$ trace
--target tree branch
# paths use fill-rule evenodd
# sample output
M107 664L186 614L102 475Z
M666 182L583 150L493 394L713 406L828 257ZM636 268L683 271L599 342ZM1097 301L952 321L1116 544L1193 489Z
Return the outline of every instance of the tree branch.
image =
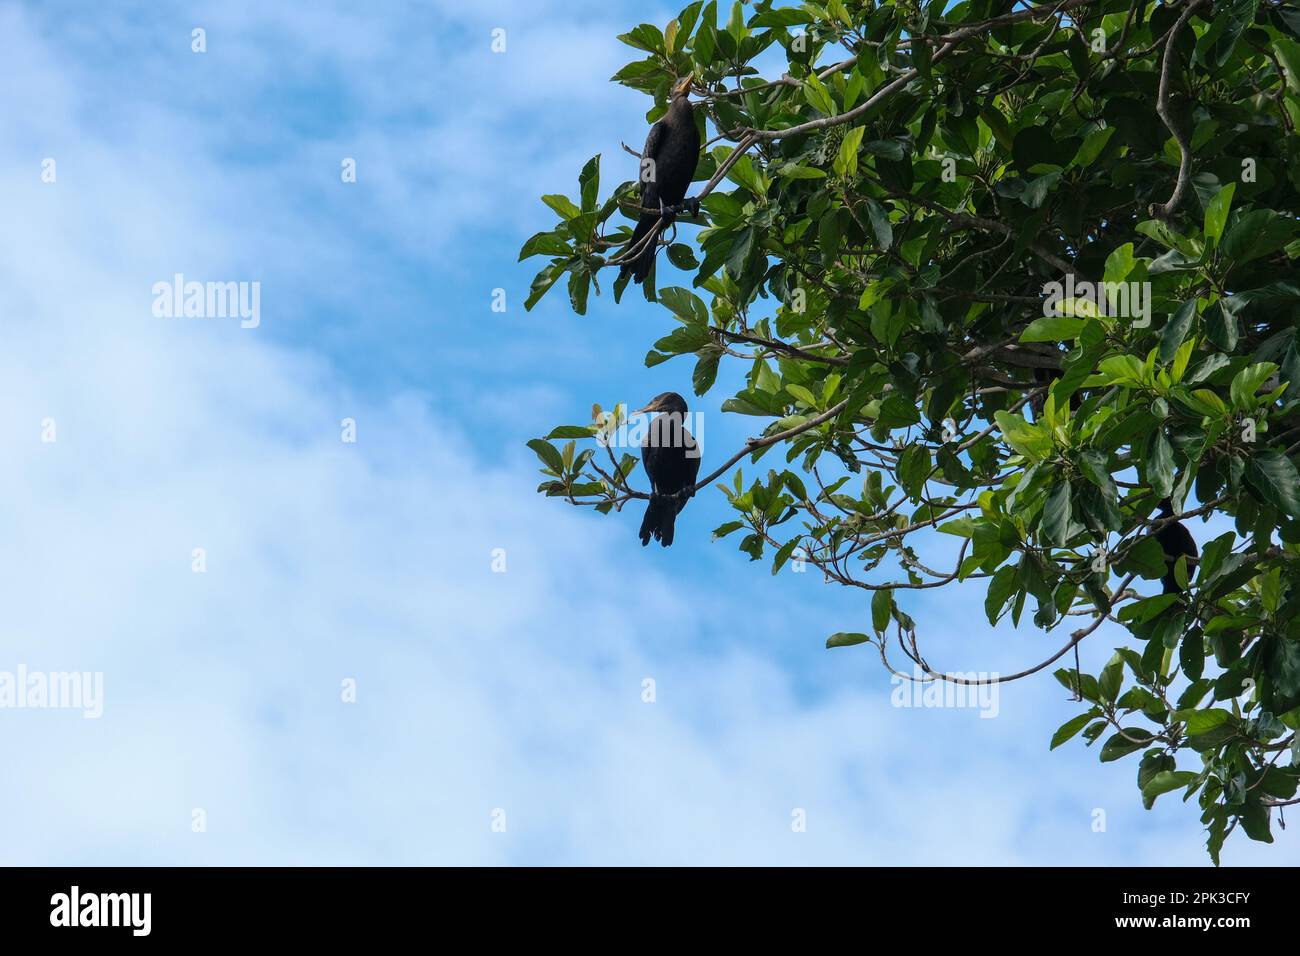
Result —
M1190 181L1191 149L1183 124L1176 122L1170 107L1170 84L1177 41L1181 32L1193 13L1205 4L1208 0L1191 0L1168 33L1163 54L1156 107L1157 113L1175 140L1180 150L1180 161L1175 190L1167 202L1151 207L1150 212L1159 218L1170 219L1184 199Z

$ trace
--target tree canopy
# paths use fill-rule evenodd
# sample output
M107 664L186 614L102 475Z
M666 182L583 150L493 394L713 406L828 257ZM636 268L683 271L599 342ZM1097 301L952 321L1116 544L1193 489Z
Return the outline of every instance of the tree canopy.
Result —
M1300 272L1300 9L1293 0L1060 0L1054 3L836 0L794 5L694 2L663 27L643 23L618 39L639 52L613 79L652 98L648 121L662 115L672 83L691 73L704 150L696 176L700 229L666 228L656 273L680 272L677 284L643 286L673 320L645 357L647 366L689 355L698 396L713 388L722 359L746 363L745 386L721 408L757 419L760 435L725 461L705 461L699 488L717 484L736 514L714 532L778 571L793 558L814 564L831 581L864 591L864 628L832 636L828 646L869 645L936 680L959 680L929 665L908 606L909 593L982 578L987 617L1061 633L1060 651L1008 681L1052 668L1081 710L1050 738L1053 748L1080 734L1105 762L1133 756L1143 803L1176 790L1199 803L1213 860L1233 829L1267 843L1282 807L1298 802L1300 702ZM549 256L531 289L528 308L563 278L578 314L619 256L637 212L635 181L601 199L599 155L581 170L577 197L543 196L560 220L526 242L519 257ZM619 406L530 442L543 464L542 493L610 513L641 497L634 456L608 446L626 410ZM1158 588L1170 568L1154 533L1176 521L1217 518L1224 530L1172 566L1173 594ZM1072 651L1110 619L1131 636L1097 675L1078 671ZM952 541L953 565L931 569L920 556L927 539Z

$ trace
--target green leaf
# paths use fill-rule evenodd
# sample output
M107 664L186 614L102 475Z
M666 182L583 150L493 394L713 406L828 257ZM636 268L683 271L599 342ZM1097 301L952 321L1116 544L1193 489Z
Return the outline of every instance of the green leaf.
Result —
M891 224L887 213L882 205L874 199L868 198L866 202L870 221L881 248L888 249L893 245L893 233Z
M1134 248L1132 243L1125 243L1111 252L1106 261L1104 271L1104 283L1119 283L1126 279L1134 265Z
M587 271L573 271L570 276L568 287L571 307L576 314L581 315L585 314L588 295L590 287L591 277Z
M784 389L787 393L808 408L816 409L819 405L815 395L809 389L804 386L793 383L786 383Z
M1150 733L1139 728L1124 728L1122 733L1117 733L1110 737L1103 746L1099 756L1101 762L1112 762L1148 746L1154 741Z
M1249 411L1257 406L1256 392L1277 370L1277 366L1268 362L1252 364L1240 370L1233 379L1230 386L1230 395L1234 408L1240 411Z
M750 21L750 27L787 27L815 22L815 15L805 10L786 8L779 8L757 12Z
M1165 793L1188 786L1197 778L1197 774L1190 771L1174 771L1164 770L1155 774L1142 789L1143 796L1149 799L1153 799Z
M858 150L862 140L864 128L860 126L855 126L846 133L841 143L833 168L837 175L843 177L852 177L857 174L858 164Z
M709 317L708 308L700 298L685 288L669 286L659 290L659 301L684 322L699 324L707 324Z
M893 598L892 589L880 589L873 593L871 604L872 625L877 634L883 636L889 624L893 605Z
M600 153L589 160L581 172L579 179L582 209L583 212L591 212L596 210L599 188L599 173Z
M1052 439L1044 428L1026 421L1021 415L998 410L995 414L995 420L1004 438L1020 454L1035 461L1045 457L1052 450Z
M1063 315L1041 317L1030 323L1021 334L1020 341L1028 343L1041 342L1052 342L1072 340L1078 337L1087 323L1087 319Z
M1046 541L1050 544L1063 546L1068 538L1072 512L1071 504L1072 498L1071 483L1067 480L1061 480L1053 489L1044 507L1040 528Z
M864 152L896 162L902 162L907 156L906 144L898 139L890 139L888 140L876 140L868 142L862 147Z
M1210 61L1221 68L1229 60L1236 46L1238 39L1255 18L1259 0L1230 0L1225 11L1220 12L1216 6L1216 16L1226 18L1223 28L1214 42Z
M1161 363L1166 365L1172 362L1187 334L1197 313L1197 300L1193 298L1182 303L1163 329L1159 349L1159 358Z
M777 173L780 177L799 180L814 179L826 179L826 171L817 168L794 164L781 166Z
M761 199L765 196L769 185L769 181L756 165L751 157L746 155L741 157L731 168L727 175L729 179L744 187L756 198Z
M774 577L779 572L799 544L803 536L797 536L784 544L777 552L774 557L771 573Z
M1049 750L1053 750L1074 737L1093 719L1097 716L1096 711L1089 711L1070 719L1060 726L1052 736Z
M1220 350L1230 353L1234 351L1239 337L1239 330L1236 315L1237 309L1231 298L1217 300L1206 310L1204 317L1206 336Z
M521 248L519 255L519 261L540 254L545 255L566 257L573 255L573 250L568 241L559 232L539 232L526 241Z
M1184 710L1176 711L1173 715L1173 719L1185 723L1187 735L1199 735L1207 733L1228 723L1232 718L1232 714L1227 710L1215 708L1202 710Z
M1132 568L1143 577L1147 579L1157 579L1163 577L1167 571L1164 552L1158 540L1150 535L1139 540L1130 550L1125 559L1125 565Z
M1167 608L1178 603L1178 596L1173 594L1162 594L1127 604L1119 611L1117 616L1119 620L1125 622L1144 623L1158 616ZM1162 576L1164 572L1163 552L1158 570Z
M556 261L539 272L534 278L530 288L530 293L525 302L525 310L529 311L545 294L566 271L567 263L560 261Z
M737 235L731 247L731 251L726 260L726 269L729 275L735 277L740 275L743 271L753 247L755 235L753 226L748 226Z
M923 445L910 445L900 455L897 470L898 477L904 491L915 500L919 500L924 492L926 481L932 470L932 462L929 448Z
M1159 499L1167 497L1172 493L1175 467L1172 447L1161 429L1157 429L1152 432L1147 445L1145 461L1145 474L1146 480Z
M1246 462L1245 475L1249 484L1263 499L1291 517L1300 517L1300 475L1291 460L1275 449L1267 449L1249 454Z
M722 538L745 526L743 521L731 521L725 523L717 528L711 533L714 540Z
M1092 483L1108 498L1114 500L1117 496L1117 489L1110 471L1107 455L1102 451L1095 449L1089 449L1080 453L1078 462L1080 470L1086 479Z
M567 439L580 439L594 437L600 430L595 426L562 425L555 428L546 436L546 440Z
M527 446L535 452L547 468L558 474L562 474L564 470L563 461L560 451L548 442L542 439L534 439L527 442Z
M671 243L667 249L667 257L674 266L685 271L691 271L697 269L700 264L694 255L692 248L684 243Z
M810 74L803 84L803 91L805 99L813 108L826 115L833 116L836 112L834 103L829 92L816 74Z
M1226 224L1236 186L1236 182L1231 182L1222 187L1206 207L1203 231L1210 242L1216 243L1222 235Z
M985 609L990 625L996 625L1009 598L1018 588L1018 569L1010 564L998 569L990 581L985 600Z
M828 638L826 642L826 648L844 647L857 645L864 643L870 643L871 639L868 635L860 633L838 632Z
M708 349L700 352L699 357L693 371L692 382L694 392L697 396L706 394L715 382L721 357L723 353L721 349Z
M575 218L581 214L582 210L567 197L559 194L549 194L541 197L543 202L551 208L567 221Z
M625 34L617 36L619 40L632 47L653 53L666 53L663 36L658 28L650 24L642 24Z
M1104 668L1099 676L1099 691L1102 699L1109 703L1114 703L1122 686L1124 661L1120 655L1116 653Z
M1073 167L1085 168L1091 165L1100 155L1116 131L1116 127L1105 127L1088 134L1069 165Z
M1243 214L1227 232L1221 246L1223 253L1240 264L1262 257L1283 248L1294 235L1299 227L1294 219L1284 217L1272 209L1256 209Z
M701 20L701 24L692 44L693 60L702 67L709 65L713 60L717 45L716 36L716 0L711 0L705 8Z
M1117 384L1133 386L1139 386L1143 383L1145 372L1142 362L1132 355L1117 355L1106 358L1098 366L1098 372L1103 378L1103 384Z
M1288 38L1278 37L1272 41L1273 50L1283 68L1287 88L1294 94L1300 95L1300 44Z
M1266 843L1272 843L1274 839L1270 831L1270 810L1257 798L1246 801L1241 818L1242 828L1249 838L1256 841Z

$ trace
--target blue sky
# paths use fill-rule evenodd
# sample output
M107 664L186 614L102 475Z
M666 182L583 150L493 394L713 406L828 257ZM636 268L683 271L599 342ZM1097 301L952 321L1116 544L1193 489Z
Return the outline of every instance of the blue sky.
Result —
M634 172L619 144L644 138L646 100L606 81L632 54L613 38L642 19L668 20L640 3L259 4L0 5L0 183L5 199L0 289L8 333L0 358L5 449L0 670L102 671L104 716L53 710L0 710L0 743L10 768L0 799L0 864L481 863L1203 864L1198 813L1169 797L1142 811L1131 761L1103 766L1077 742L1049 755L1048 737L1075 710L1051 676L1006 688L995 720L970 710L893 708L890 680L869 648L824 650L828 633L864 629L865 602L808 574L771 575L707 533L726 517L717 492L691 502L671 551L639 547L636 513L600 518L534 495L538 475L524 441L603 405L689 388L689 365L643 367L644 350L672 321L634 296L594 299L587 317L572 316L561 292L526 314L521 305L538 261L515 263L521 241L552 222L538 195L573 191L582 162L603 153L606 190ZM1044 658L1064 637L986 626L978 585L910 603L932 663L954 670L1011 670ZM261 282L261 325L151 315L152 285L179 272L193 279ZM718 414L727 381L697 405L707 415L706 469L738 448L754 421ZM1283 832L1272 849L1231 840L1224 862L1298 863L1297 842ZM1106 659L1116 636L1101 629L1086 645L1086 665ZM356 419L357 443L340 442L341 419ZM356 158L357 183L340 182L343 158ZM193 28L206 29L207 53L190 52ZM492 28L506 29L506 53L490 52ZM495 287L507 289L507 312L490 310ZM56 182L41 182L43 159L56 160ZM342 681L356 681L356 703L340 700ZM507 572L492 572L495 548L506 549ZM642 702L644 679L655 680L656 702ZM198 546L208 570L191 571Z

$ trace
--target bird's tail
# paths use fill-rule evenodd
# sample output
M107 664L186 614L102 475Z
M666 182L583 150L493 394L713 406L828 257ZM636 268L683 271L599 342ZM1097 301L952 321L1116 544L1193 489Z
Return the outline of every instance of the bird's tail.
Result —
M645 238L644 246L636 256L621 265L620 272L621 276L631 272L636 283L641 284L649 274L655 259L658 238L646 239L647 234L653 231L660 218L658 214L645 213L640 217L628 245L624 247L626 251L632 249Z
M676 515L680 509L676 501L653 494L647 506L639 534L643 546L647 545L652 537L660 542L663 547L670 546L673 542Z

